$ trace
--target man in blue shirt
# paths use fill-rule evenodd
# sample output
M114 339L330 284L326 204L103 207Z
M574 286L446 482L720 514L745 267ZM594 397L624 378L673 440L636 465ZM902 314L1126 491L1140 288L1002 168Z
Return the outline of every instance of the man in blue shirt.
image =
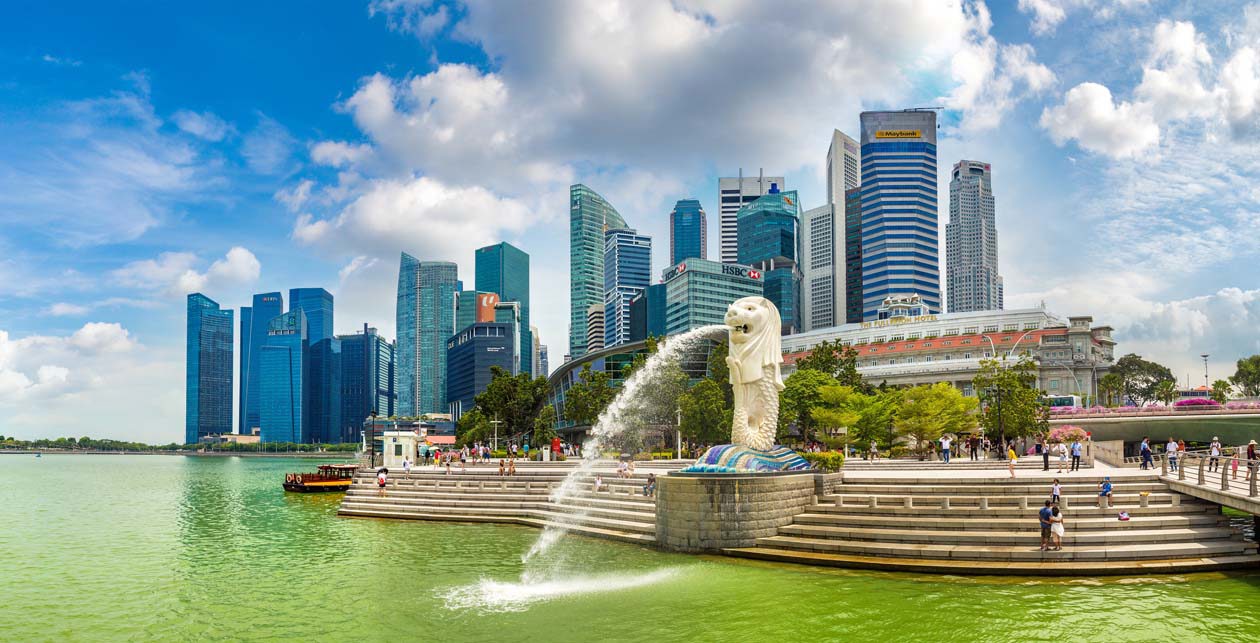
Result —
M1047 500L1044 507L1039 512L1039 520L1041 528L1041 550L1046 551L1049 545L1051 534L1051 520L1052 514L1051 501Z
M1099 508L1108 508L1111 506L1112 492L1112 485L1109 476L1105 476L1103 481L1099 485L1099 495L1098 504Z
M1141 469L1153 468L1153 456L1149 441L1149 437L1144 437L1140 446L1141 464Z
M1080 465L1080 458L1082 454L1082 446L1080 440L1077 439L1072 442L1071 448L1072 462L1070 471L1079 471Z

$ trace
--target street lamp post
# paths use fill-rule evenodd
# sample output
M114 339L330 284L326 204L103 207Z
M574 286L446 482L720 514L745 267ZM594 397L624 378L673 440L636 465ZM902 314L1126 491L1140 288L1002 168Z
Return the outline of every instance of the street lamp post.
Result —
M498 433L498 425L503 422L498 419L496 414L495 419L490 421L494 426L494 434L492 450L497 451L498 449L497 437Z
M1205 386L1210 390L1209 376L1208 369L1208 360L1209 354L1200 354L1204 362L1204 370Z
M680 460L682 459L681 450L681 409L679 406L676 410L677 415L676 432L676 457Z

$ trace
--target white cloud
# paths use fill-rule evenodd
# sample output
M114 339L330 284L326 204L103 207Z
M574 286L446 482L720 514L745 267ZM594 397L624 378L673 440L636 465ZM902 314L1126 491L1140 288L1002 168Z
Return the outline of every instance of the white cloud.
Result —
M1053 34L1061 23L1072 13L1080 9L1092 8L1094 17L1101 20L1111 19L1120 9L1130 9L1148 4L1148 0L1019 0L1018 7L1021 12L1032 15L1030 29L1035 35L1044 36Z
M76 392L106 381L111 362L119 359L118 354L130 352L138 347L127 330L117 323L89 322L69 336L35 335L14 339L6 330L0 330L0 407L21 401L44 400Z
M91 310L88 306L63 302L58 302L51 305L47 310L47 314L55 316L76 316L85 314Z
M261 272L261 265L253 253L240 246L230 249L223 258L213 262L204 273L194 269L199 260L195 254L184 252L163 252L155 259L133 261L110 273L115 282L122 286L162 292L169 296L181 296L194 292L227 288L256 282Z
M122 352L130 350L134 347L134 343L131 339L129 332L117 323L89 322L73 334L69 339L70 344L85 352L93 353Z
M290 162L295 141L284 126L277 121L263 114L259 114L257 126L245 136L241 146L241 153L246 160L248 167L257 173L266 174L274 174L286 169Z
M1153 33L1150 59L1144 69L1142 83L1135 89L1135 96L1150 105L1151 112L1160 115L1161 120L1172 120L1209 114L1215 109L1213 92L1204 87L1203 74L1211 69L1212 60L1205 42L1192 23L1163 20L1158 24Z
M1039 123L1047 130L1056 144L1062 145L1069 140L1075 140L1085 149L1115 157L1130 157L1158 143L1160 130L1145 104L1114 103L1109 88L1096 83L1081 83L1066 93L1063 104L1045 108Z
M42 61L55 65L64 66L78 67L82 65L82 61L66 57L60 57L49 54L44 54L41 58Z
M353 144L337 141L323 141L312 146L311 157L314 162L324 165L335 167L358 164L368 157L373 150L370 146L363 144Z
M360 255L355 257L348 263L340 269L338 273L339 281L343 282L357 271L369 269L378 262L378 259Z
M958 83L943 102L947 107L962 111L964 128L974 131L993 129L999 125L1002 117L1018 103L1029 96L1040 93L1053 85L1056 76L1047 67L1035 61L1035 52L1030 45L1001 45L989 33L993 22L987 8L983 3L967 7L969 36L951 60L950 68L953 79Z
M44 310L44 314L54 316L84 316L95 310L103 308L115 309L122 308L131 308L152 309L160 305L157 301L124 297L110 297L103 299L77 303L63 302L55 302Z
M307 179L299 182L296 186L287 190L283 189L276 192L274 196L275 199L286 206L291 212L295 212L301 209L304 204L309 200L311 191L315 184L312 180Z
M215 142L223 140L233 129L231 125L214 114L210 112L199 113L187 110L179 110L172 117L179 129L192 135L205 140Z

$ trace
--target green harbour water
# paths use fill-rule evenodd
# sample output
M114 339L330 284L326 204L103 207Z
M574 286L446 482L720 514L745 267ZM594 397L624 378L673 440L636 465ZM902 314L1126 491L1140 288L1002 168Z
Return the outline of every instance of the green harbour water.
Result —
M526 568L520 558L540 533L524 527L337 518L340 494L286 495L279 486L285 472L312 469L313 460L158 456L1 455L0 464L0 641L229 640L304 641L813 641L817 640L944 641L1247 641L1260 639L1260 573L1075 580L922 576L816 568L668 554L635 546L567 536L541 561Z

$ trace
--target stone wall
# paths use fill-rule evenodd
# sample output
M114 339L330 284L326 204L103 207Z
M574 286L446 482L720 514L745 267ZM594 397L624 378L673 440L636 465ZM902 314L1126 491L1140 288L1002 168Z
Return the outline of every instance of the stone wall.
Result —
M676 472L658 478L656 539L659 547L671 551L694 552L717 552L725 548L754 546L757 538L776 535L779 528L788 524L814 502L817 485L835 484L836 480L810 472L754 474L709 474Z

